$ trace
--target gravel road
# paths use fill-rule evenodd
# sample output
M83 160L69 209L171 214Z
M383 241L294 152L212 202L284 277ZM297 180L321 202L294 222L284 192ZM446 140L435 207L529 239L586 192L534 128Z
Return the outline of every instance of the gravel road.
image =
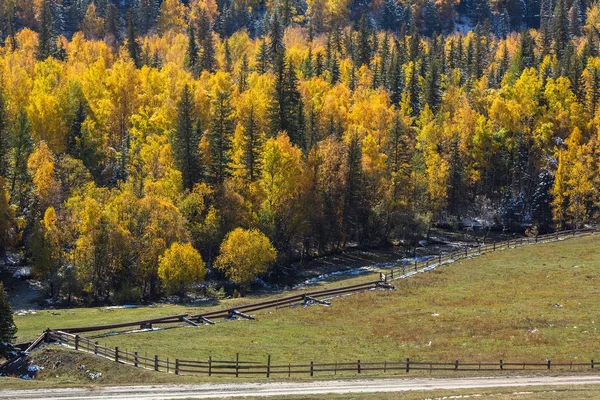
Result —
M180 385L134 386L81 388L40 389L32 390L0 390L0 399L33 400L37 399L58 400L87 399L85 400L108 399L129 400L190 399L231 398L246 396L267 397L271 396L361 393L417 391L430 390L490 388L512 387L516 388L536 386L579 385L600 385L600 376L561 376L557 377L518 377L431 379L402 379L335 381L255 383L225 384Z

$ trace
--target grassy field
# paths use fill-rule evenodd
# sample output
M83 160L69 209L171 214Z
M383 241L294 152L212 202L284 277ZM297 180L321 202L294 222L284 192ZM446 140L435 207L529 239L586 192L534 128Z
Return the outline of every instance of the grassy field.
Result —
M599 319L600 237L593 236L556 243L535 245L498 252L444 266L436 270L396 283L397 291L376 291L335 299L330 307L319 306L278 309L258 313L256 321L238 321L197 328L185 328L99 338L100 343L163 357L193 359L206 359L209 355L221 359L233 359L238 352L242 360L264 361L269 353L274 363L283 362L377 361L402 359L451 361L456 359L474 361L495 361L500 359L514 361L570 360L587 361L600 358L597 348ZM57 316L48 311L15 318L22 337L33 337L47 327L93 324L142 318L184 312L196 312L198 308L165 306L134 309L113 309L59 310ZM224 303L247 301L252 299L224 301ZM372 279L364 276L351 281ZM349 284L349 280L332 285Z

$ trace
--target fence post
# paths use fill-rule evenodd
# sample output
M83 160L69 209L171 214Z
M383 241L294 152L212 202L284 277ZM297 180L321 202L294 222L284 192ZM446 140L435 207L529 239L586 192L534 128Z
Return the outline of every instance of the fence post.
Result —
M469 247L465 246L465 257L469 256L468 255L468 248Z
M503 360L500 360L500 370L503 370Z
M271 356L269 353L267 361L267 368L266 377L269 378L270 378L270 370L271 360Z
M387 371L387 361L384 361L384 373L388 372Z
M415 265L414 266L416 272L417 270L417 261L415 256Z
M494 241L493 246L493 251L496 251L496 244Z
M239 377L239 353L236 353L236 377Z
M391 280L395 279L394 278L394 271L392 268L391 273Z
M159 371L159 362L158 355L155 355L154 360L154 367L155 371Z
M134 365L135 367L139 367L138 354L138 353L136 350L134 353Z
M406 373L408 373L410 369L410 358L406 358Z
M97 355L98 355L98 344L97 340L94 344L94 354Z
M312 360L310 363L310 376L313 377L314 375L314 363Z
M547 361L547 369L551 369L551 361L549 358Z
M361 367L360 360L358 360L357 363L357 370L360 375L361 372Z
M119 348L117 347L115 347L115 362L119 362Z
M175 362L175 374L178 375L179 375L179 359L176 359Z
M591 368L594 369L594 361L592 358L591 363Z
M455 360L455 368L453 369L458 370L459 362L459 360Z
M170 372L169 359L168 357L166 361L167 369L167 373L168 373Z
M75 350L79 350L79 335L75 335Z
M208 375L211 376L212 376L212 356L209 356L208 365Z
M441 264L442 253L440 251L438 262L438 264Z

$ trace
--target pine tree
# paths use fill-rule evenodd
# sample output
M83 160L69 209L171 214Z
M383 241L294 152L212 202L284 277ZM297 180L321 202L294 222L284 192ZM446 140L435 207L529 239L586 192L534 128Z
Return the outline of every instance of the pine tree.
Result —
M116 6L111 3L106 8L104 20L104 31L107 38L109 38L116 43L120 40L120 33L121 21L119 16L119 12Z
M354 133L351 137L348 148L347 159L347 163L348 167L346 176L343 212L343 223L346 240L351 239L353 236L355 241L359 242L360 234L360 225L362 210L362 195L361 190L363 186L362 155L362 149L358 135Z
M85 105L83 100L78 100L74 115L73 115L67 138L67 142L66 146L68 154L77 159L82 159L83 157L81 149L81 144L83 133L83 124L87 117Z
M275 64L279 58L283 58L285 53L285 49L283 41L283 36L284 34L283 27L280 20L279 14L275 13L271 19L270 25L269 36L270 40L269 45L269 57L271 61Z
M33 143L30 130L30 124L25 110L20 110L18 115L17 120L12 128L10 139L10 146L12 149L12 154L10 155L11 163L11 173L10 198L17 201L24 200L25 194L23 190L23 186L28 179L27 164L27 160L33 149Z
M13 319L13 313L9 302L8 301L6 292L3 283L0 281L0 356L7 358L12 358L14 349L10 344L13 342L17 329Z
M572 4L568 14L569 24L569 32L572 37L577 37L581 36L582 32L582 16L581 9L580 0L574 0Z
M434 112L437 111L438 107L441 102L442 93L441 90L441 76L437 60L433 59L428 63L428 67L423 82L421 97L421 104L423 105L427 104Z
M202 52L201 63L202 69L210 72L214 72L216 67L215 50L214 38L213 37L210 20L206 13L202 10L199 17L199 22L198 24L199 28L198 35L199 41L202 47Z
M160 0L138 0L136 6L136 12L138 24L139 29L142 34L146 34L152 29L156 27L156 23L160 12Z
M232 71L232 64L233 64L228 40L226 38L224 41L224 55L225 61L224 70L229 73L233 72Z
M199 49L196 40L194 28L190 25L188 32L188 46L185 61L185 65L187 69L193 76L197 77L199 73L199 61L198 57Z
M52 0L43 0L41 5L40 16L39 40L37 51L37 59L42 61L50 57L56 57L58 52L57 43L57 34L55 29L54 16L52 10Z
M539 16L540 20L540 31L542 38L542 48L543 54L546 54L551 45L552 37L552 0L541 0Z
M569 25L567 15L567 9L565 5L564 0L557 0L556 6L554 10L554 14L552 22L552 28L554 40L554 50L556 55L560 58L564 53L566 47L569 40L569 34L568 29Z
M231 105L231 93L221 89L212 100L212 108L213 110L211 127L209 133L210 149L212 164L210 167L212 178L215 184L222 185L230 173L229 168L231 143L234 127L232 117L233 113Z
M9 159L10 145L7 127L8 127L7 120L6 103L4 93L0 92L0 178L9 176L8 175ZM4 188L0 187L0 195L1 195Z
M365 16L363 15L360 20L358 28L358 38L357 42L358 46L357 50L356 61L357 65L361 66L370 64L371 58L372 44L370 39L371 33L367 25Z
M256 68L258 73L263 74L267 72L269 65L269 57L267 44L264 39L259 43L259 48L257 52L255 63L256 63Z
M127 21L128 24L127 29L127 48L128 52L136 67L141 67L141 51L140 46L138 42L135 25L133 12L131 10L128 12Z
M430 36L439 33L440 24L440 20L436 5L434 0L428 0L425 4L423 11L424 29L424 34Z
M258 128L254 111L254 106L251 106L250 111L244 121L245 144L243 162L248 175L247 177L250 182L254 182L259 176L260 170L259 166L260 152L263 140Z
M323 56L322 52L318 52L315 57L315 62L314 75L316 76L320 76L323 74L324 66Z
M240 66L239 78L238 83L238 91L241 93L245 91L248 87L249 65L248 58L246 53L244 53L242 57L242 62Z
M396 0L384 0L383 6L381 12L381 27L386 30L393 31L397 31L400 26L400 7Z
M275 84L268 111L269 115L269 128L271 136L276 137L279 132L283 131L287 132L291 142L301 148L305 148L302 128L303 126L303 117L301 96L297 86L297 79L293 64L284 58L277 61L275 68Z
M177 128L173 137L172 144L173 154L177 168L181 171L184 188L189 190L193 189L195 183L200 180L200 172L198 146L200 141L199 130L199 126L195 126L194 121L195 105L192 94L188 85L186 84L182 93L178 106L178 117Z

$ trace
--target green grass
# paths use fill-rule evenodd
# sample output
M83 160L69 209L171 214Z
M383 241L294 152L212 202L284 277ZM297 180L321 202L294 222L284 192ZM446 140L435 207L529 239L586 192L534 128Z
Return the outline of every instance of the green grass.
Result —
M267 354L271 354L273 363L295 362L368 361L399 360L409 357L414 360L452 361L456 359L474 361L536 361L551 358L555 361L571 360L585 362L593 358L600 360L597 344L600 334L596 329L600 324L600 285L600 237L594 236L554 243L534 245L494 253L444 266L437 270L396 282L397 291L376 291L335 299L330 307L317 306L269 310L258 313L256 321L238 321L197 328L186 328L99 338L100 343L163 357L191 359L206 359L209 355L221 359L233 359L238 352L242 360L266 361ZM196 312L197 308L166 306L126 310L83 309L58 311L61 315L45 312L15 318L22 337L33 337L47 327L93 324L142 318L182 312ZM336 283L332 285L349 284L354 279ZM244 299L223 302L251 301ZM364 276L357 280L372 279Z

